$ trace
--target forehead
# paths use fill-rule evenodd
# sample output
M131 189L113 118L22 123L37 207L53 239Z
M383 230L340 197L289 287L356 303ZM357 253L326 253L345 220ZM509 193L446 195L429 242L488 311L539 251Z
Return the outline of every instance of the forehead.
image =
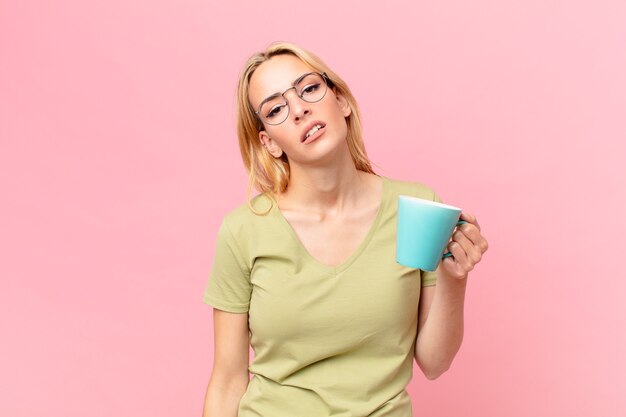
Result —
M254 108L265 98L275 93L281 93L290 87L292 82L300 76L305 73L314 71L314 69L296 57L291 55L277 55L259 65L251 77L249 87L249 99Z

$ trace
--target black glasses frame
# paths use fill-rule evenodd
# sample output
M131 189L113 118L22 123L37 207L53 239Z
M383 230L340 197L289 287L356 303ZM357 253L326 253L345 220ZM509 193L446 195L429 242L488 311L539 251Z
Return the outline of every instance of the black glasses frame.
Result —
M327 92L329 86L332 87L332 81L328 77L326 73L320 73L314 71L302 75L297 81L298 83L307 76L313 74L317 74L321 76L324 82L325 86L325 90L323 95L317 100L313 101L309 101L303 98L301 94L296 90L296 84L286 90L281 94L287 106L287 113L284 120L278 123L274 123L264 122L273 126L281 124L288 119L290 108L288 100L284 95L291 89L295 89L297 95L304 101L310 103L314 103L319 101L323 99ZM261 108L265 103L264 102L259 105L258 110L254 112L255 115L261 123L264 123L260 115L259 115ZM262 126L259 127L262 128Z

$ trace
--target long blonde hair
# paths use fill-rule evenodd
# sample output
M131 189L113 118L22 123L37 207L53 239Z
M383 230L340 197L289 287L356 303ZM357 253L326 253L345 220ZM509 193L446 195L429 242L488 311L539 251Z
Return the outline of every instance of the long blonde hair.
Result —
M266 215L271 209L272 205L264 212L258 212L252 207L250 195L253 186L274 201L280 193L284 192L289 184L290 168L286 154L282 154L280 158L276 158L264 149L258 137L258 132L263 129L262 123L256 116L248 98L250 79L255 70L264 62L277 55L290 54L298 58L320 73L325 72L329 80L328 87L345 97L351 109L351 114L346 118L347 126L347 144L356 169L374 174L363 143L359 107L347 84L316 55L292 43L280 41L271 43L264 51L253 54L247 61L240 74L237 90L237 129L239 146L244 165L249 174L249 180L247 190L247 205L256 214Z

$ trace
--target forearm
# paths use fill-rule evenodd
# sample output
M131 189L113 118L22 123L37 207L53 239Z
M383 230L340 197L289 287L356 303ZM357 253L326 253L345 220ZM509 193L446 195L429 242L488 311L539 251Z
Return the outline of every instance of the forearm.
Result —
M464 305L465 292L468 278L461 279L450 277L442 273L441 268L438 272L436 291L426 321L416 339L414 356L418 365L426 376L430 379L436 378L447 370L450 366L461 345L463 337Z
M203 413L203 417L237 417L238 411L239 403L245 392L250 379L242 377L236 380L232 380L227 383L211 379L208 386L205 398Z

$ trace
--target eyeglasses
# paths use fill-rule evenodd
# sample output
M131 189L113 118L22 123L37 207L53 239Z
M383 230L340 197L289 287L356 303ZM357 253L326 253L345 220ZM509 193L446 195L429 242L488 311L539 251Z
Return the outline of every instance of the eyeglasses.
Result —
M293 86L286 90L281 94L276 93L263 100L255 114L265 123L272 125L277 125L282 123L287 119L289 112L289 105L287 99L283 96L291 89L295 89L298 96L303 100L307 102L312 103L319 101L325 96L329 81L325 72L322 74L315 72L311 72L301 75L293 84Z

